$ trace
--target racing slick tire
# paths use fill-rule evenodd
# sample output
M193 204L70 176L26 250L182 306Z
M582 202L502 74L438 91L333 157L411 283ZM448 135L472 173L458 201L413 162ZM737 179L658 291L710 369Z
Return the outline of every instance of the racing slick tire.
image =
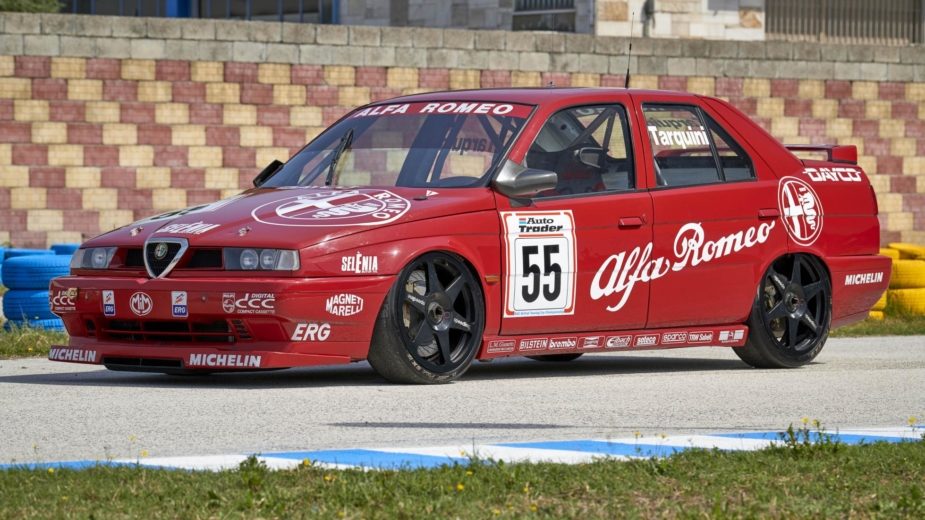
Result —
M480 284L460 257L447 253L433 252L419 257L403 268L385 299L377 319L367 360L376 372L389 381L397 383L428 384L448 383L460 377L469 367L481 344L484 325L484 301Z
M771 265L763 276L747 323L750 331L746 346L732 349L745 363L757 368L794 368L807 364L819 354L827 339L831 323L832 293L830 280L826 269L817 258L798 254L779 258Z
M583 353L569 353L567 354L558 354L539 356L526 356L527 358L535 361L546 362L568 362L577 359L583 355Z

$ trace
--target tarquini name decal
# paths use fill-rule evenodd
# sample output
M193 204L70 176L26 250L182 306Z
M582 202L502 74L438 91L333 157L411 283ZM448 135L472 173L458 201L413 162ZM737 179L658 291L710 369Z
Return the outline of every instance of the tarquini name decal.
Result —
M712 240L705 240L704 229L700 223L687 223L679 229L674 242L674 259L663 257L652 258L653 245L651 242L644 247L638 246L631 251L618 253L607 258L595 274L590 289L590 295L593 300L598 300L616 295L621 297L617 302L606 307L608 311L615 312L623 308L638 282L648 282L665 276L672 272L677 272L750 248L767 241L776 222L767 222Z

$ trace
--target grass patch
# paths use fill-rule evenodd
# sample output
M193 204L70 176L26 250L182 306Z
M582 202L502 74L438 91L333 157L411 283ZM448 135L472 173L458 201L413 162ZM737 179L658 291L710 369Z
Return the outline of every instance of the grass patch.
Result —
M205 518L229 517L296 518L480 518L533 516L551 518L678 517L743 517L766 518L879 516L921 518L925 515L925 481L921 478L925 460L925 441L848 447L835 443L791 444L756 452L689 451L662 460L602 461L586 465L474 463L468 465L425 470L391 471L331 471L307 465L291 471L271 471L252 458L235 470L212 473L144 469L139 467L99 468L82 471L58 470L0 470L0 518L87 518L98 517Z
M880 321L869 319L850 325L835 329L831 332L830 337L851 337L905 335L925 335L925 316L888 316Z
M10 330L0 329L0 359L23 357L47 357L51 344L66 345L68 340L68 335L63 332L54 331L13 325Z

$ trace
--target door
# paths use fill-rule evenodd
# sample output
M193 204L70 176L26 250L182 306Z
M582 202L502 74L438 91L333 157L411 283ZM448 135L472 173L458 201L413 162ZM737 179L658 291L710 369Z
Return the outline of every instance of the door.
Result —
M501 334L518 334L629 329L643 327L647 318L648 288L639 278L647 246L651 249L651 198L645 190L639 191L630 129L625 108L617 103L566 108L552 115L537 135L525 158L525 167L557 172L557 188L539 194L526 206L498 195L504 248L505 284Z

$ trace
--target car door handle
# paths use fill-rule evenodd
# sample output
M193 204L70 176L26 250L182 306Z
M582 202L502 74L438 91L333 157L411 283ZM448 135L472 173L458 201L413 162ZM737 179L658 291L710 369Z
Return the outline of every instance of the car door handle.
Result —
M780 214L779 210L775 208L767 208L763 209L760 209L758 215L759 219L764 220L768 220L778 218Z
M627 229L638 228L642 226L644 222L642 218L638 217L623 217L619 219L619 228L623 229Z

